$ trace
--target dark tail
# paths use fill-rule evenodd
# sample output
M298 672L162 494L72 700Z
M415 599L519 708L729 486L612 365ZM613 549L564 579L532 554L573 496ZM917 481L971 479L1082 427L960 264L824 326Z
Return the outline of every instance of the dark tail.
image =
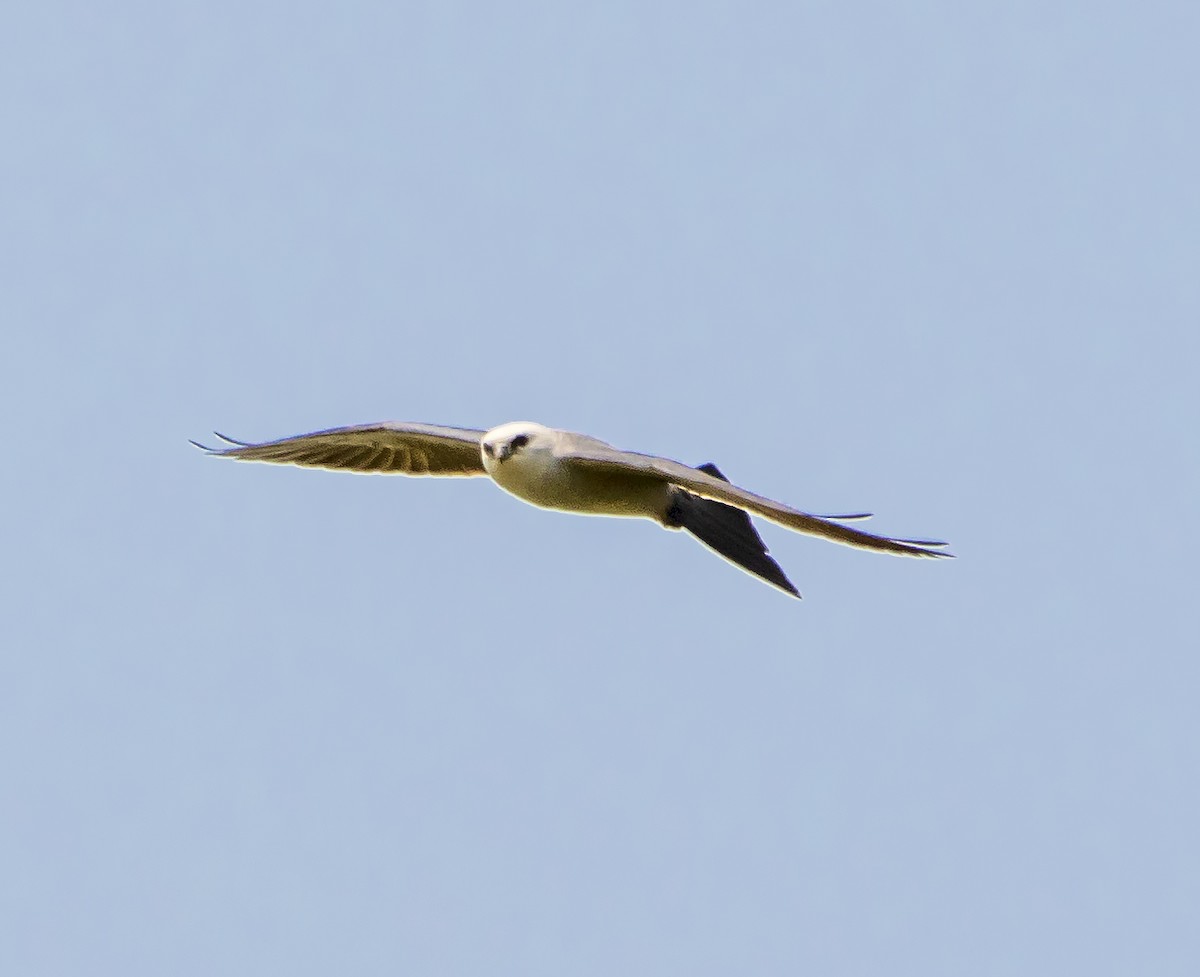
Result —
M663 524L671 528L683 528L718 554L773 585L798 598L800 594L775 560L768 555L768 550L746 513L740 509L715 501L705 499L677 488ZM697 469L717 478L728 481L714 464L699 465Z

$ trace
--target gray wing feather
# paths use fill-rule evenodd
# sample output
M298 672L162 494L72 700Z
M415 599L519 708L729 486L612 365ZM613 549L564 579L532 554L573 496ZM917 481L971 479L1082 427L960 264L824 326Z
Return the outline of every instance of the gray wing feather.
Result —
M858 548L921 557L946 557L951 555L934 549L948 544L940 541L893 538L876 535L831 521L827 518L803 512L716 478L699 470L669 459L611 448L594 447L576 442L567 453L571 462L589 468L657 476L669 483L701 497L734 506L795 531L825 538Z
M481 476L486 474L481 458L480 441L485 432L481 430L402 422L388 422L330 429L256 444L241 442L217 433L218 438L234 447L212 448L194 441L190 442L210 455L246 461L254 461L366 473L448 476Z

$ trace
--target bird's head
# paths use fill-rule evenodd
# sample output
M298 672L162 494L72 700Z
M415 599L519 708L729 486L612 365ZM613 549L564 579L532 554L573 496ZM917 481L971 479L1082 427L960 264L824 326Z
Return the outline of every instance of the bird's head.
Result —
M527 421L515 421L503 424L486 432L481 440L481 451L483 464L489 472L519 452L547 446L552 432L542 425Z

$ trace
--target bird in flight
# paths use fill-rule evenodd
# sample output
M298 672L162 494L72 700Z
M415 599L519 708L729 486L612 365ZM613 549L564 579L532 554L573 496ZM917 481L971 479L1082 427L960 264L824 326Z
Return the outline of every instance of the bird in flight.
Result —
M843 524L869 517L869 513L815 516L732 485L712 463L692 467L666 458L621 450L590 436L549 428L533 422L515 421L485 431L418 423L392 422L335 428L256 444L242 442L216 434L231 447L214 449L194 441L190 442L212 456L344 471L419 476L487 476L505 491L535 506L582 514L649 518L667 529L684 529L725 559L796 598L801 595L773 558L750 520L751 513L792 530L868 550L919 557L947 557L942 541L882 537Z

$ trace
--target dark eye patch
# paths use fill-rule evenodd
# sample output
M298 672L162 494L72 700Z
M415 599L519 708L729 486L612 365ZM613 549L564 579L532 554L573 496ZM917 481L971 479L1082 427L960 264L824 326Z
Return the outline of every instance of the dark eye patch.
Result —
M520 434L511 439L511 446L514 450L526 446L529 441L529 437L524 434Z

